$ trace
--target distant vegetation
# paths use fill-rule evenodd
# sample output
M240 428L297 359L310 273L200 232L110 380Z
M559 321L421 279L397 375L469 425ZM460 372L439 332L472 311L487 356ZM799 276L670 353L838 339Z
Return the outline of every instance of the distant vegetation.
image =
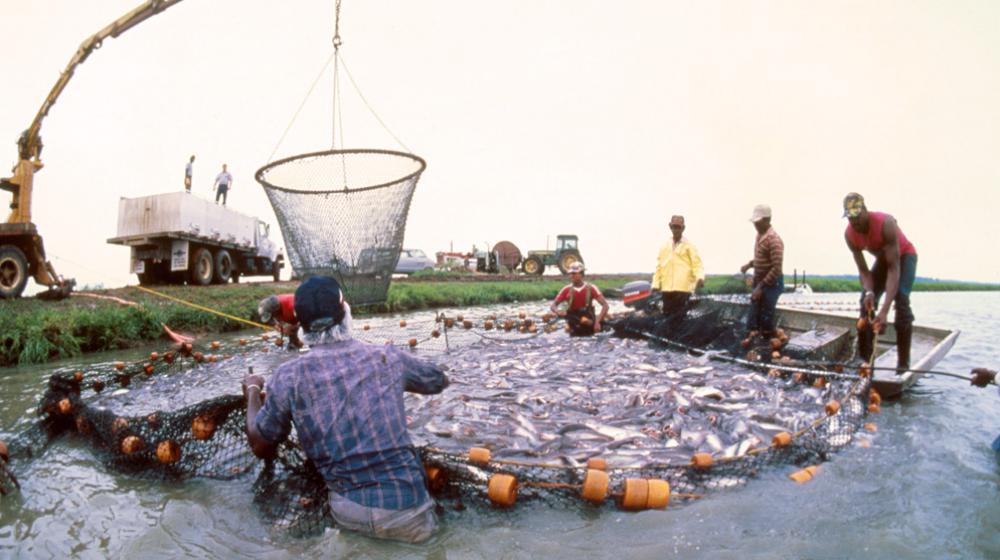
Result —
M130 307L109 301L78 296L59 302L44 302L33 298L0 302L0 366L39 363L94 352L126 348L164 339L161 323L186 333L217 333L237 331L246 328L245 324L150 295L133 288L123 288L96 292L138 302L140 306ZM356 316L434 308L462 309L469 306L551 299L568 281L563 277L486 276L452 272L416 273L412 279L392 282L386 303L372 308L355 310ZM297 282L253 283L203 287L161 287L157 289L171 296L248 320L257 321L257 302L268 295L295 291ZM807 281L815 292L853 292L861 290L856 277L812 277ZM749 289L740 276L709 276L703 294L747 293ZM914 288L919 291L1000 290L1000 286L954 282L928 281L920 279ZM650 277L641 275L596 276L589 279L603 290L622 287L628 281Z

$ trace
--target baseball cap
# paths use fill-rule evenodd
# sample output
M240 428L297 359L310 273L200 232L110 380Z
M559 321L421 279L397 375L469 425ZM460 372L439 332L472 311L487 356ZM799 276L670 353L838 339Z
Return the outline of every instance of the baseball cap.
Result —
M585 269L582 262L577 261L570 265L568 270L570 274L575 273L583 273Z
M762 219L766 218L770 218L772 214L770 206L765 204L759 204L754 207L752 215L750 219L751 222L756 222Z
M341 323L345 315L343 304L344 299L341 287L335 278L323 276L313 276L306 279L296 290L294 309L303 329L307 331L319 331Z
M865 208L865 204L863 196L855 192L851 192L846 195L843 201L843 208L844 210L843 217L856 217L860 215L861 211Z

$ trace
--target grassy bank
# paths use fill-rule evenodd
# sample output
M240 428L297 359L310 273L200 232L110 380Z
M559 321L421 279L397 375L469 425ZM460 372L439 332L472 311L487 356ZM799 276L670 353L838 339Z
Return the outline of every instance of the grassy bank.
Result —
M162 323L185 333L220 333L245 329L245 324L163 299L134 288L95 291L97 295L117 297L140 303L134 308L106 300L89 298L79 294L61 302L45 302L32 298L0 302L0 366L39 363L94 352L126 348L163 339ZM355 310L355 315L439 308L459 309L470 306L551 299L567 281L561 277L530 278L523 276L501 277L452 275L421 275L391 284L386 303L372 308ZM298 282L282 282L200 287L157 287L164 294L248 320L257 321L256 304L267 295L295 291ZM702 292L708 294L743 293L749 290L740 277L710 275ZM808 281L815 292L855 292L861 289L856 279L814 278ZM915 291L996 290L1000 287L960 283L918 282ZM619 288L630 280L649 278L643 275L609 275L589 278L602 289Z

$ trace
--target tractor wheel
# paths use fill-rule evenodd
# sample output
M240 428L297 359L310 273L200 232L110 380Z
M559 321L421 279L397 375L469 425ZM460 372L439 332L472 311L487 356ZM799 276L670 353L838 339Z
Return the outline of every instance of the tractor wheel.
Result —
M25 287L28 277L28 265L26 256L18 247L11 245L0 246L0 299L11 299L20 297Z
M214 263L215 272L213 281L217 284L223 284L228 283L233 273L233 264L231 254L225 249L219 249L215 254Z
M214 260L210 251L205 248L197 248L193 254L190 269L190 284L205 286L211 284L214 274Z
M580 255L577 251L566 251L561 254L558 265L560 272L565 275L569 273L570 266L577 262L583 265L583 261Z
M530 275L542 275L544 271L544 266L540 259L536 257L529 257L524 262L522 266L523 272Z

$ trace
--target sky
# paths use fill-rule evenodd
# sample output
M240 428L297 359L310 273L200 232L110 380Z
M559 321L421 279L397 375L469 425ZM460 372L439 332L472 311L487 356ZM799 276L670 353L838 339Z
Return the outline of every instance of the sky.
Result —
M749 219L754 204L769 203L786 246L784 270L836 275L857 271L843 240L842 197L851 190L864 194L870 209L892 213L919 253L918 276L1000 283L996 213L1000 206L1000 3L987 1L771 2L520 0L498 3L451 0L343 0L341 15L342 57L365 98L358 96L341 73L343 147L409 150L428 161L413 198L403 245L432 253L512 241L523 251L553 247L557 233L576 233L590 273L652 272L672 214L683 214L709 274L731 274L751 258L755 233ZM134 284L127 248L105 243L116 234L117 199L181 190L185 162L195 154L195 195L210 197L212 180L225 162L235 178L228 205L279 227L255 172L271 160L332 147L333 77L328 69L307 98L307 93L332 53L334 1L186 0L103 45L80 67L42 126L44 168L35 177L33 216L57 271L85 286ZM0 157L16 163L16 143L81 41L139 4L138 0L0 0L6 38L0 64L4 78L0 120ZM392 134L365 108L365 99Z

